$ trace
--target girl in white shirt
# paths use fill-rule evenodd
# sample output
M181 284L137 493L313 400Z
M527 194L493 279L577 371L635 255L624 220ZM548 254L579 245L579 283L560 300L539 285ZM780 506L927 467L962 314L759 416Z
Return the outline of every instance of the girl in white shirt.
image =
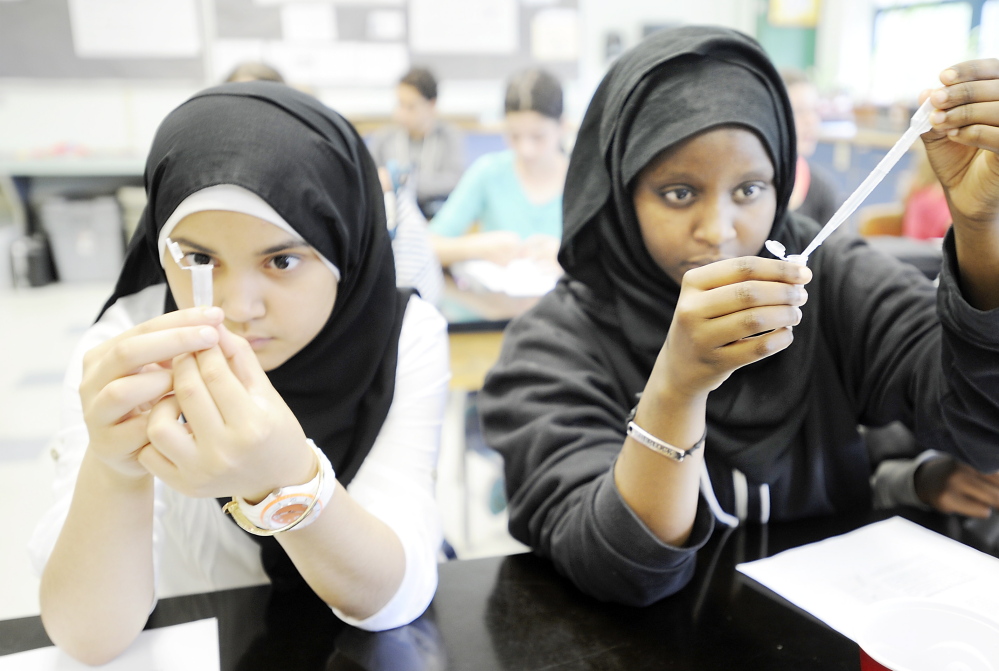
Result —
M423 612L434 594L441 528L433 498L435 465L448 378L445 322L434 309L409 292L397 290L377 168L349 123L305 93L271 82L228 84L200 92L169 115L158 130L145 168L148 203L116 287L96 324L86 333L69 372L57 453L57 504L42 521L31 545L41 576L42 619L51 638L74 657L91 664L110 660L135 640L158 596L272 582L276 589L311 588L343 621L375 631L407 624ZM214 305L194 307L191 265L212 265ZM179 263L170 254L171 242L180 247Z

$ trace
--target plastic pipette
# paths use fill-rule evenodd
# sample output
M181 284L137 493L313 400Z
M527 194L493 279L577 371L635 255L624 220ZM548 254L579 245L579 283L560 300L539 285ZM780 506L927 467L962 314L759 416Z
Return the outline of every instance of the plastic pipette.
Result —
M808 258L859 206L912 145L920 135L930 130L931 126L929 116L934 110L929 98L918 109L910 121L909 127L868 176L835 213L801 254L785 256L786 250L782 244L774 240L768 240L765 245L768 250L779 258L806 266Z
M213 303L213 266L209 264L200 264L184 263L184 254L177 243L167 238L166 243L171 256L180 268L191 271L194 303L196 307L210 307Z

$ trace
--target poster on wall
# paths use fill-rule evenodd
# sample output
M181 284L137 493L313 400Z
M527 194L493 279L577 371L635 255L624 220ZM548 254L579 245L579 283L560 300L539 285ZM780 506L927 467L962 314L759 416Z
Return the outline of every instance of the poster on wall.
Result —
M538 11L531 20L531 55L539 61L574 61L579 58L579 19L577 10L570 8L551 8Z
M768 22L771 26L782 27L813 28L817 26L821 0L769 0Z
M336 14L333 5L318 3L294 3L281 6L280 12L283 38L290 42L299 42L324 43L333 42L336 38Z
M78 58L191 58L201 53L200 25L196 0L173 0L167 3L160 0L69 0L69 12L74 51Z
M265 42L262 57L264 61L277 69L289 81L303 83L313 86L357 86L388 87L394 85L400 73L405 72L409 66L409 55L404 45L363 42L338 42L326 45L308 44L296 44L275 41Z
M519 47L519 7L516 0L478 0L472 3L465 0L410 0L409 7L410 33L410 46L413 51L426 53L469 54L507 54L516 52Z

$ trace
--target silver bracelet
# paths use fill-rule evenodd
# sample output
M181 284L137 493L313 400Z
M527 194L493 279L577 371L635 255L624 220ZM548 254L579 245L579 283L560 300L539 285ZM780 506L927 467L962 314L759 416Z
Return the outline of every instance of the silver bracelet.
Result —
M652 435L637 425L634 421L630 421L627 427L627 435L636 441L658 453L663 455L677 462L683 461L685 457L703 447L706 439L706 429L700 440L687 450L683 450L672 445Z

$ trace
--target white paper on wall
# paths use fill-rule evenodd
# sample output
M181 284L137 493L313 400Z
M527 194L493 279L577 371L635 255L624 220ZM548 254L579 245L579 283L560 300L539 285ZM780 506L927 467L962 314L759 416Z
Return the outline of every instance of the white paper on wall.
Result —
M289 81L305 83L314 86L393 86L397 80L409 67L409 57L405 45L361 42L341 42L323 45L309 44L293 44L286 42L268 42L265 46L263 60L277 69Z
M409 10L410 30L410 47L415 52L473 54L481 53L504 54L516 52L519 45L518 5L515 0L410 0Z
M75 54L81 58L187 58L199 56L201 49L200 22L196 0L69 0L70 23Z
M372 10L367 16L367 38L375 40L402 40L405 36L405 13L400 10Z
M280 10L283 39L292 42L318 43L333 42L336 38L336 15L334 6L326 3L301 3L297 2L283 5Z
M576 61L579 56L579 17L576 9L566 8L552 8L538 11L531 20L531 53L534 59L544 61Z

